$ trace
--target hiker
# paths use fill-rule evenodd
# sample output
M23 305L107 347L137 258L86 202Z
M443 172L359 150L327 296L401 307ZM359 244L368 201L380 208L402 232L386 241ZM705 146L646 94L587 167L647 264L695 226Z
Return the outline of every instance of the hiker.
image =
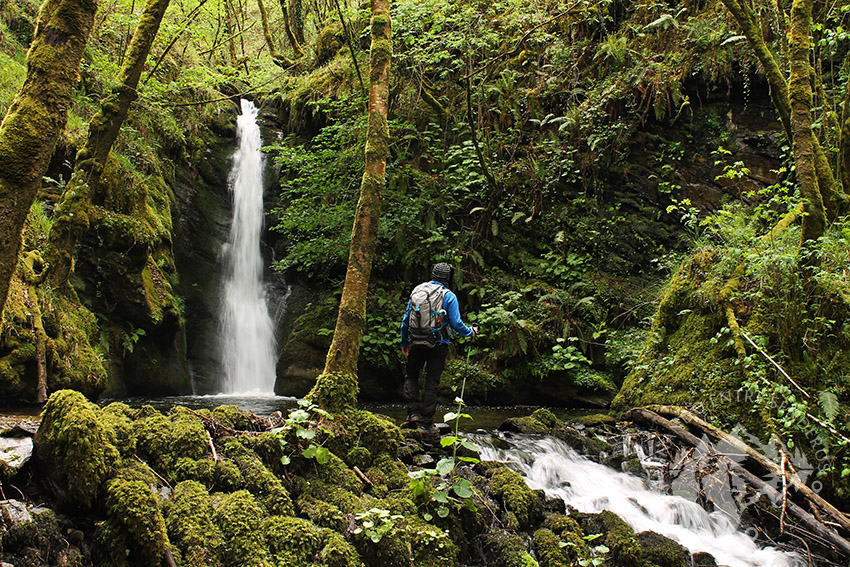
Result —
M407 360L405 370L405 384L404 389L410 426L418 426L420 430L432 433L438 431L432 420L436 409L438 385L445 366L452 329L464 336L474 338L478 332L476 326L468 327L461 318L457 297L448 287L452 271L448 264L441 262L433 266L431 281L420 284L412 291L401 326L401 349ZM425 386L421 399L419 389L419 374L425 366Z

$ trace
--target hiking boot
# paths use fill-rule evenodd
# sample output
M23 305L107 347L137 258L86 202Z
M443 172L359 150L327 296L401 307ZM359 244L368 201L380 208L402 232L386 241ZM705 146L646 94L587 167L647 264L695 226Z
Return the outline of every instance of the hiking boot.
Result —
M439 428L435 424L431 423L420 423L418 428L420 432L425 433L432 434L436 434L440 432Z
M420 422L420 416L416 414L412 414L408 416L407 421L400 427L405 428L416 429Z

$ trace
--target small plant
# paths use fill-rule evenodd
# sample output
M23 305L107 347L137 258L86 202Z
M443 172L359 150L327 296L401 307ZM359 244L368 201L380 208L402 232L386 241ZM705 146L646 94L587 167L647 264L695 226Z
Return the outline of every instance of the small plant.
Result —
M404 518L404 516L396 514L392 514L389 510L374 507L366 511L355 514L355 519L360 525L351 532L357 534L364 532L372 542L377 543L381 541L384 537L398 530L395 522Z
M591 553L590 557L579 559L578 564L582 567L596 567L605 563L605 556L610 550L607 546L600 544L591 548ZM590 542L602 536L601 533L583 535L582 537L585 541ZM559 542L559 547L575 546L575 543L571 542Z
M438 477L439 481L434 492L430 494L429 500L437 503L436 514L442 518L447 517L450 511L448 505L453 501L457 502L461 501L472 510L476 510L472 497L474 493L472 485L468 480L458 475L457 470L458 465L463 462L473 464L478 463L479 459L474 457L458 456L458 451L461 447L469 450L479 452L480 448L458 433L460 419L472 419L470 415L463 412L464 403L461 397L456 397L457 412L449 412L444 415L444 421L448 423L454 421L455 425L454 434L442 437L441 444L444 448L452 447L452 456L443 458L438 461L434 469L426 469L410 472L409 476L413 479L409 486L415 498L421 498L426 497L432 478ZM425 512L422 516L427 522L434 518L430 512Z
M310 401L302 399L298 401L299 408L292 410L284 421L284 425L271 430L276 436L284 453L281 459L281 464L288 465L291 461L291 455L299 449L302 457L314 459L320 464L326 464L330 459L330 450L315 442L318 430L332 437L332 432L320 424L321 419L333 420L333 416ZM294 432L296 442L292 443L288 437ZM306 447L302 447L302 443L310 442Z

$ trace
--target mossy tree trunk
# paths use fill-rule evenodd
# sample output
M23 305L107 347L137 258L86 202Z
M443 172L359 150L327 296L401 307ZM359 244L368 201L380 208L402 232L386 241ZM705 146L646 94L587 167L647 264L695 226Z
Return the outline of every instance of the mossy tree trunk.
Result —
M27 76L0 125L0 313L5 305L11 276L16 267L21 245L21 231L30 208L35 199L61 131L66 123L68 106L77 81L80 62L92 26L97 4L94 0L46 0L40 8L35 33L27 58Z
M290 15L289 2L286 0L280 0L280 4L283 16L284 30L288 40L293 50L293 59L300 59L304 54L301 45L294 32L292 19Z
M128 114L130 105L136 99L139 80L152 45L170 0L148 0L131 42L118 77L118 86L101 101L100 110L90 121L88 138L84 147L77 153L74 171L60 199L54 223L50 231L47 255L50 273L50 281L55 285L65 284L73 271L75 249L81 237L89 227L88 214L92 198L97 192L103 170L112 147Z
M365 165L352 233L346 276L334 334L323 373L317 378L317 383L307 397L323 407L335 411L355 406L358 392L357 363L366 316L366 297L376 245L381 201L384 187L389 138L387 117L389 92L389 71L392 54L391 23L388 0L371 0L371 25L370 80L367 135L365 151Z
M762 66L770 88L770 96L785 131L786 137L790 140L794 140L794 127L792 123L792 101L788 81L773 53L765 41L762 32L762 27L758 17L750 6L738 0L721 0L735 18ZM823 207L830 221L850 212L850 201L836 180L836 176L817 138L812 136L811 149L812 157ZM806 50L810 55L811 49L810 42L800 48ZM789 52L793 50L789 43Z
M789 92L791 104L791 126L793 138L793 151L797 183L804 206L802 241L814 240L823 235L826 221L823 201L818 183L814 147L815 138L812 128L812 114L813 94L810 79L812 71L809 60L811 52L810 46L811 40L810 35L812 7L812 0L794 0L791 11L791 26L789 42L790 77Z

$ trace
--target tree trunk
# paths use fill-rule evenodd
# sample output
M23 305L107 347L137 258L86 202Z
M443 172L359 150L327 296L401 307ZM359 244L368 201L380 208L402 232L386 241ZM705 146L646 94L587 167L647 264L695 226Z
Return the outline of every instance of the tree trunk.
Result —
M60 199L56 212L56 217L49 236L47 255L50 272L50 281L55 285L65 284L72 272L75 249L81 237L89 229L88 212L93 195L97 194L101 175L112 147L128 114L130 105L137 97L137 86L150 50L170 0L148 0L137 28L134 34L118 78L119 85L101 101L100 110L91 120L86 145L77 153L74 171Z
M292 30L295 37L299 44L303 45L305 43L304 30L304 25L303 4L302 0L289 0L289 15L292 26Z
M27 76L0 126L0 239L0 312L5 305L11 275L16 267L21 244L21 233L25 219L40 187L57 139L66 122L68 105L77 80L80 61L92 27L97 5L94 0L45 0L40 9L34 37L27 58Z
M770 96L789 141L794 140L792 121L792 103L789 85L776 59L764 39L757 16L748 5L737 0L721 0L735 18L762 66L770 88ZM811 142L817 180L822 199L822 207L829 216L829 220L833 220L848 211L848 197L836 183L834 174L818 140L814 136ZM809 43L806 42L804 50L809 51ZM789 52L794 49L790 45L789 41ZM811 11L809 11L809 21L811 18Z
M389 70L392 54L391 25L388 0L372 0L369 103L367 135L365 151L365 168L352 233L347 270L333 340L326 359L326 365L315 386L307 397L321 406L334 411L356 406L358 392L357 363L366 316L366 297L376 245L382 193L385 185L386 160L388 155L389 135L387 118L389 91Z
M789 90L791 105L791 127L793 139L793 151L797 182L804 205L802 241L815 240L824 234L826 220L823 201L819 187L814 152L814 134L812 128L812 113L813 95L810 77L810 33L812 6L812 0L794 0L791 11L791 28L789 42L790 71Z
M263 0L257 0L258 7L260 12L262 27L264 36L270 55L275 60L278 56L269 25L267 12Z
M304 54L300 43L294 33L287 0L280 0L284 24L284 29L288 40L293 50L293 59L300 59Z

